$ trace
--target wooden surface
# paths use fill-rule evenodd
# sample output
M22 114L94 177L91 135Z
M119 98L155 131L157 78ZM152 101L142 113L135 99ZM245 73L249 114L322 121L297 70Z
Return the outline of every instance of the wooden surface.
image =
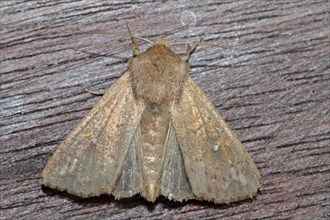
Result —
M328 0L312 1L303 0L283 1L153 1L79 1L67 0L57 1L46 0L42 1L0 1L0 46L1 50L0 61L1 84L0 101L1 126L0 175L0 219L146 219L330 219L330 122L329 118L330 94L330 74L329 17L330 5ZM158 36L164 36L173 41L191 41L202 35L206 43L227 45L237 50L226 50L210 45L200 46L190 59L191 75L204 90L252 155L262 175L262 188L255 199L227 205L215 205L205 202L191 201L183 203L174 203L162 198L151 204L138 197L117 201L113 197L103 196L98 198L82 199L41 186L40 174L48 159L62 141L100 98L84 92L84 88L106 89L121 75L132 52L130 38L82 33L88 31L127 35L125 21L130 21L136 35L153 39ZM176 52L186 51L186 46L174 47ZM143 48L148 47L147 43L139 41Z

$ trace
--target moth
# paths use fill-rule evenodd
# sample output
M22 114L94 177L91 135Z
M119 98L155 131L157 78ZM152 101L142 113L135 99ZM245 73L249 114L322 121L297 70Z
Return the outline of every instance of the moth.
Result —
M150 48L141 54L138 45L131 33L134 57L129 60L127 69L116 83L105 93L101 99L67 138L62 143L49 160L42 173L42 182L46 186L70 193L80 197L90 197L105 194L113 195L117 199L128 197L139 194L147 200L153 202L161 195L175 201L182 201L191 199L211 201L217 204L234 202L255 196L260 186L260 175L258 169L245 148L230 129L211 102L201 89L188 74L189 70L188 60L200 41L182 55L175 54L170 48L170 43L163 38L156 39Z

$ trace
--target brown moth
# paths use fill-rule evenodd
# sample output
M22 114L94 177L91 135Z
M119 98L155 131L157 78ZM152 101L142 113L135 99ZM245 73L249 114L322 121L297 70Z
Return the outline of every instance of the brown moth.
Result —
M198 44L181 56L174 53L169 47L169 42L162 38L158 38L148 50L140 54L137 44L132 36L134 57L129 60L127 69L119 80L108 90L97 104L67 138L62 143L49 160L42 174L43 184L82 197L90 197L105 194L111 194L117 199L139 194L149 201L154 202L159 195L163 195L171 200L180 201L191 199L211 201L215 203L228 203L248 198L255 196L260 185L259 181L260 177L258 169L245 148L235 136L208 98L188 74L189 70L188 60Z

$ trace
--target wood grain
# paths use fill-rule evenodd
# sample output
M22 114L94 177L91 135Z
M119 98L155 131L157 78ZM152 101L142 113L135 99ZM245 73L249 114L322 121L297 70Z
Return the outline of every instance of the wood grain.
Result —
M300 0L286 1L127 1L81 1L65 0L55 1L45 0L41 1L0 1L0 8L0 74L1 89L0 94L0 166L0 219L150 219L330 219L330 121L329 117L330 90L329 2ZM112 197L105 196L89 199L81 199L41 186L40 174L48 159L60 143L100 98L84 92L84 88L103 89L109 87L124 71L132 51L130 38L83 33L88 31L99 32L109 32L114 35L127 34L125 21L129 21L134 28L136 35L153 39L158 36L164 36L173 41L192 41L201 35L208 44L198 48L190 60L192 76L211 99L251 154L261 172L261 190L255 199L223 206L194 201L182 203L174 203L162 198L151 204L139 197L117 201ZM222 44L236 49L223 50L213 44ZM185 52L185 46L177 46L174 51ZM148 44L141 42L142 48L146 48Z

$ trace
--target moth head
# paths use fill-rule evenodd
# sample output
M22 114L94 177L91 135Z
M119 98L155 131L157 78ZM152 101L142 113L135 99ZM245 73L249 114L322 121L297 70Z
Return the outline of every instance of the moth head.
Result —
M156 39L153 43L153 45L162 45L168 48L170 47L170 43L164 38L160 37Z

